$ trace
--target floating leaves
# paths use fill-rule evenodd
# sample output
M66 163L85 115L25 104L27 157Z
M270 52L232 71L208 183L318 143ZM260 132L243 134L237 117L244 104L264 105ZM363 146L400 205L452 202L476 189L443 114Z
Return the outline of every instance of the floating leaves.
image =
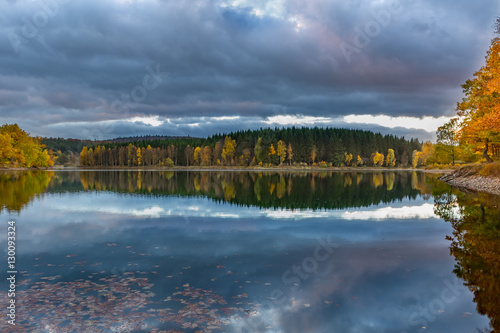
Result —
M244 309L226 305L227 301L213 291L190 287L189 283L183 284L183 289L173 293L160 302L155 301L154 285L145 276L148 272L124 272L121 276L115 275L100 278L96 275L106 273L102 271L88 276L89 279L82 279L54 282L63 279L61 275L39 277L39 281L30 284L30 288L17 292L17 307L23 310L13 330L4 320L0 324L0 331L19 332L41 331L54 332L90 332L94 333L146 331L151 332L183 332L171 329L167 331L157 328L164 324L176 326L180 329L210 333L221 330L223 326L229 323L227 317L240 318L239 313L243 313ZM248 298L248 294L241 294L233 298L239 299ZM0 297L5 298L5 292L0 292Z

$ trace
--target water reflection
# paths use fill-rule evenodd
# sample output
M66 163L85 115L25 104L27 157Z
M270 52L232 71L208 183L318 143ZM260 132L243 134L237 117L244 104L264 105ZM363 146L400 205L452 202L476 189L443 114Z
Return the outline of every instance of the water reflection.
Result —
M355 207L366 207L400 201L406 198L415 199L425 193L429 180L426 174L414 172L296 172L292 173L260 172L183 172L161 171L93 171L65 172L27 172L14 173L5 172L0 174L0 206L10 211L18 211L39 194L45 192L110 191L121 193L128 193L166 196L207 197L217 202L227 202L241 206L252 206L264 208L309 209L313 210L326 209L339 209Z
M495 318L498 273L498 247L493 230L498 230L498 204L487 198L465 196L436 181L435 176L408 172L333 173L329 172L305 173L103 171L46 173L46 178L27 174L25 179L41 179L40 185L22 186L38 190L25 193L32 199L13 200L2 196L2 216L16 219L19 230L19 288L17 298L20 311L18 326L13 330L0 320L0 331L25 332L259 332L279 333L328 332L473 332L490 321L474 311L476 301L479 313ZM457 297L441 311L434 311L433 305L448 283L456 285ZM21 175L0 178L2 188L11 188L16 181L27 185ZM489 238L485 238L483 229L474 230L477 221L489 220L496 211L497 224L482 222ZM454 272L470 284L466 288L453 272L455 262L449 253L451 233L453 255L459 259ZM465 224L468 210L485 214ZM0 299L5 297L6 284L0 281ZM0 239L0 248L6 248L4 240Z
M463 193L443 183L436 183L433 193L436 203L435 212L453 226L453 234L447 238L451 241L450 251L457 261L454 270L456 275L465 281L465 285L473 292L478 312L489 317L491 326L496 333L500 330L500 197L486 194Z
M18 212L36 197L47 191L51 179L54 175L54 172L38 171L14 171L10 172L0 172L0 210L5 209L11 212Z

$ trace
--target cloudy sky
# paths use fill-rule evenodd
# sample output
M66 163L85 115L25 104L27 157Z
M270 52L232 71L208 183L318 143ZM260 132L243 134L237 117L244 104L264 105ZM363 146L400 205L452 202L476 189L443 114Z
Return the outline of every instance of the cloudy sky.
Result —
M481 66L492 36L493 24L500 11L498 0L471 1L467 0L301 0L56 0L7 0L0 3L0 123L17 123L33 135L99 139L121 136L154 134L203 136L239 129L296 125L359 128L431 140L436 128L453 115L456 103L462 96L460 85Z

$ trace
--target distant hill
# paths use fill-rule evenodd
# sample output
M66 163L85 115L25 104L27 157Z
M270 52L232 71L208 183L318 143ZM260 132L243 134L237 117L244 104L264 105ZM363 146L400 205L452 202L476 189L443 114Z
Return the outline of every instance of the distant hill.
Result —
M146 136L124 137L120 137L108 140L104 140L95 142L96 143L104 144L105 143L124 143L142 141L164 140L172 140L187 139L191 139L195 137L185 136L154 136L148 135Z
M112 139L106 140L98 140L94 141L90 140L73 139L57 138L43 138L41 143L45 145L47 150L51 150L55 152L60 151L63 153L70 153L68 152L80 153L84 146L90 147L91 146L103 144L124 143L143 141L166 140L170 140L191 139L194 137L186 136L136 136L134 137L120 137Z
M45 145L47 150L51 150L54 152L60 151L63 153L79 153L84 146L89 146L94 144L94 142L90 140L71 139L57 138L42 138L41 143Z

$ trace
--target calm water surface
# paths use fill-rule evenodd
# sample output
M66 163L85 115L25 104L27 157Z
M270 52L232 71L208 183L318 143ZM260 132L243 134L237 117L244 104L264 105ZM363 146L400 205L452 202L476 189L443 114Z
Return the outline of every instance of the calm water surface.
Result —
M17 315L15 328L7 324L6 309L1 313L0 332L298 332L489 332L500 329L500 217L498 197L462 193L437 180L436 176L413 172L384 172L348 173L320 172L302 173L123 171L0 172L0 216L6 233L8 220L16 220L17 244ZM0 239L5 273L7 252L6 236ZM3 278L0 287L1 300L7 300L8 285Z

